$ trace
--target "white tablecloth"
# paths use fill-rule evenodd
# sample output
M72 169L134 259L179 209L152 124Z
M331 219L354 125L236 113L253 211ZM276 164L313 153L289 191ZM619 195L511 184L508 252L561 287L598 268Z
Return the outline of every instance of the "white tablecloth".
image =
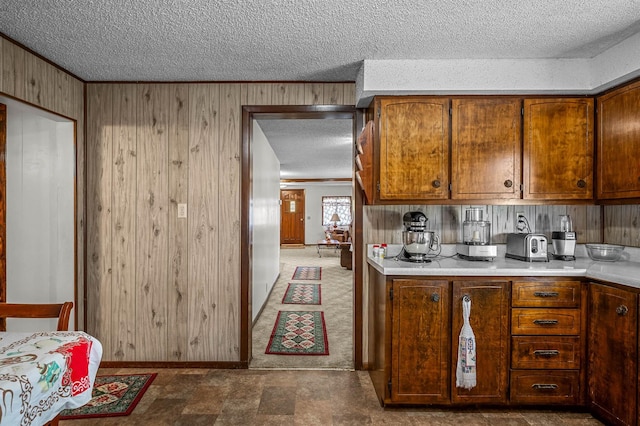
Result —
M76 408L85 404L91 399L92 389L102 355L102 347L99 341L85 332L0 332L0 426L35 425L42 425L51 420L63 409Z

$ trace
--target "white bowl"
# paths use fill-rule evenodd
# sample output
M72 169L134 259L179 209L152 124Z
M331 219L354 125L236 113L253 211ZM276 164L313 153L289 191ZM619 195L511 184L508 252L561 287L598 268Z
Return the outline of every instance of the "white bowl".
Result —
M619 245L607 244L586 244L587 253L590 258L597 261L605 261L614 262L618 260L621 256L626 246Z

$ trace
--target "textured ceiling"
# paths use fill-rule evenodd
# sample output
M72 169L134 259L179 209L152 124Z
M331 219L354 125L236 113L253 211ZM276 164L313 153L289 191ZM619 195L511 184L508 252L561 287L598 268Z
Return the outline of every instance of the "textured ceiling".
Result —
M373 2L365 0L274 0L252 1L164 0L1 0L0 31L87 81L218 81L259 80L354 81L362 59L515 58L591 58L640 30L640 6L636 0L529 0L516 2L512 0L402 0Z
M379 0L285 0L239 1L217 0L0 0L0 32L22 44L86 81L355 81L363 60L407 59L591 58L640 31L640 4L635 0L529 0L516 2L512 0ZM334 145L326 137L334 131L344 135L345 127L337 120L319 120L315 123L290 123L278 121L261 123L282 164L283 177L333 178L351 176L350 146L327 148ZM316 128L320 123L337 128Z
M280 162L282 179L322 179L351 178L352 174L353 136L353 125L351 120L339 119L274 119L272 120L258 120L259 125L273 149Z

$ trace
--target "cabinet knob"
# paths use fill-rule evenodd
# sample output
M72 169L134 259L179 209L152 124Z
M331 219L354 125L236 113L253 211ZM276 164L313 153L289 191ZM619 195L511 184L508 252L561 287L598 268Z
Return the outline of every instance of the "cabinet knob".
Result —
M514 185L513 184L512 180L507 179L507 180L504 181L504 186L508 188L510 188Z
M431 301L436 302L438 302L440 299L440 295L437 293L433 293L431 296Z
M581 179L577 181L577 187L580 188L585 188L586 186L586 182L582 179Z
M441 182L439 180L435 180L432 182L432 186L435 188L439 188L441 186Z
M616 312L619 316L623 316L627 315L628 311L628 307L624 305L621 305L616 308Z

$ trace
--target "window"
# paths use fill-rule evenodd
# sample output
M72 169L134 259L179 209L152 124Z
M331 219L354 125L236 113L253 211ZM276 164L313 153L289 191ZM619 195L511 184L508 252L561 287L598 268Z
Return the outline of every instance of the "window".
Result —
M345 226L350 225L352 221L351 216L351 196L322 196L322 225L325 226L334 225L334 221L330 220L335 212L341 220L336 222L337 226Z

